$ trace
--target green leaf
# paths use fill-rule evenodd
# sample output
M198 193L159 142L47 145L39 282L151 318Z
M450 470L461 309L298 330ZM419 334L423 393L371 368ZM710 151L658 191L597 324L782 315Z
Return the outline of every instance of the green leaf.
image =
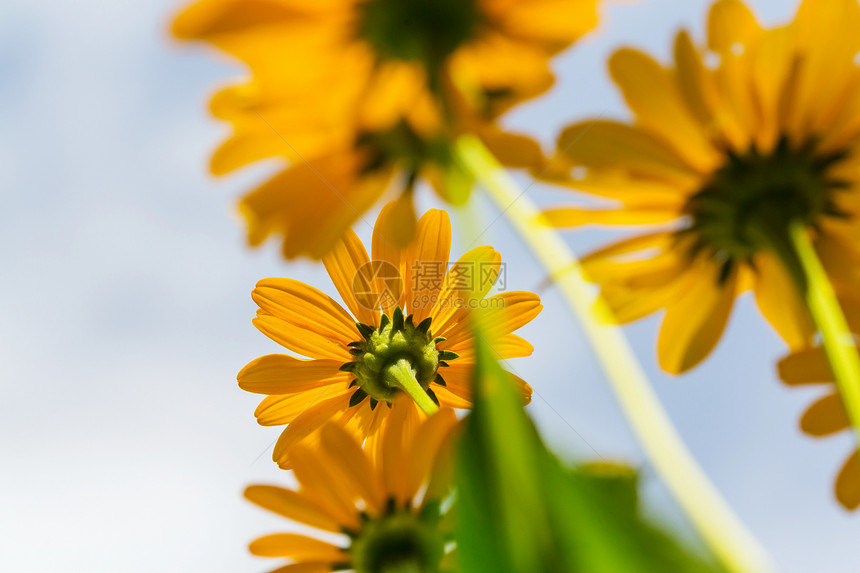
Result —
M716 568L701 558L690 554L670 536L644 521L638 513L637 478L634 471L626 467L608 464L593 464L572 470L565 467L547 450L523 408L509 377L495 361L478 336L474 408L468 419L459 445L456 473L458 488L456 510L456 534L459 560L463 573L497 572L502 573L593 573L714 572Z

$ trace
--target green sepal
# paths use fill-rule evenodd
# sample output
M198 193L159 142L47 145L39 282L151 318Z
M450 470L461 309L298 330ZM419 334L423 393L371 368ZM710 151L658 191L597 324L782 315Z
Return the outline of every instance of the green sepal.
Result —
M355 406L361 403L368 395L362 388L358 388L352 395L349 401L349 407Z
M393 312L392 321L394 331L400 331L404 330L404 318L402 310L398 305Z
M383 313L381 317L380 322L379 330L383 329L390 323L390 319L388 315Z
M439 400L432 389L429 388L425 390L427 394L431 399L437 406L440 406Z
M447 387L447 384L443 377L437 372L434 379L435 383L441 386L446 387Z
M358 381L357 379L353 379L350 383L348 387L349 388L355 387L358 386Z
M339 368L340 371L349 372L353 372L357 366L357 362L353 361L354 362L349 362L341 365Z
M361 349L357 348L349 348L349 353L354 356L360 356L366 353L365 352L365 351Z
M439 360L446 361L453 360L459 357L459 354L451 351L445 350L441 350L438 355Z
M421 333L428 333L432 322L432 317L428 317L423 320L417 325L416 330Z
M360 333L365 339L369 339L371 335L375 332L375 328L360 322L355 322L356 326Z
M370 399L370 407L372 411L375 410L375 409L378 404L378 400L372 397Z

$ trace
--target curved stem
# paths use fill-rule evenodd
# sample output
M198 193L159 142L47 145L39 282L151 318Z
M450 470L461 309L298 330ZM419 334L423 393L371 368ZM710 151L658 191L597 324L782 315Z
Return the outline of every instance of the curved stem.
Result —
M789 233L799 266L802 270L804 283L800 288L812 316L822 335L824 348L834 374L841 397L860 443L860 357L857 350L857 343L848 325L828 276L809 238L805 225L797 221L790 224Z
M416 378L410 362L406 359L400 359L392 365L386 370L386 380L391 386L399 388L408 394L426 414L431 415L438 411L438 407L433 401L427 393L420 385Z
M697 528L706 542L728 570L735 572L763 572L773 570L768 556L722 498L687 450L650 385L634 354L605 301L594 293L593 286L586 281L576 258L557 232L544 222L538 209L518 187L479 139L473 136L463 136L455 144L457 156L464 166L470 170L499 206L559 287L570 308L579 319L603 368L629 423L658 474Z

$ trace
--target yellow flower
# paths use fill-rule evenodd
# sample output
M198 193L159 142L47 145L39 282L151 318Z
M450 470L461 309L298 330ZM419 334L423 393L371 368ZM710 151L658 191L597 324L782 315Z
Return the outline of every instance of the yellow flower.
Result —
M551 210L547 214L553 225L655 225L644 232L588 255L585 267L623 323L666 309L657 346L660 365L670 373L681 373L700 363L718 343L737 296L752 288L760 310L792 349L809 344L814 329L797 287L800 280L788 238L789 223L798 221L809 229L820 257L838 291L857 285L860 256L856 246L857 226L851 223L858 210L860 174L860 73L855 58L860 48L860 6L856 0L803 1L792 24L764 30L740 0L718 0L710 9L707 46L695 47L686 32L679 33L674 44L674 65L667 68L640 52L624 48L613 55L608 66L635 118L629 123L595 120L568 127L557 142L564 157L548 178L613 202L605 208L570 207Z
M398 215L394 201L382 210L373 232L373 261L351 229L322 262L349 311L319 290L295 280L274 277L260 281L252 294L259 307L254 323L260 331L289 350L312 359L304 360L281 354L267 355L251 362L237 375L241 389L268 395L254 412L260 425L287 425L275 447L273 458L285 470L293 465L291 450L297 442L318 440L318 428L331 419L373 446L397 396L401 393L402 374L440 405L456 408L470 408L472 374L475 357L473 326L477 326L499 359L531 355L534 347L512 332L531 321L542 309L538 295L513 291L487 296L502 269L500 256L491 246L478 247L466 253L447 270L451 237L450 219L444 210L430 210L418 220L415 241L398 248L385 233L389 219ZM514 376L527 402L532 388Z
M445 522L440 503L450 491L451 438L456 419L452 410L443 410L421 423L415 410L397 407L382 437L383 447L377 459L362 450L358 441L335 423L323 427L319 447L298 446L294 454L299 462L294 470L299 486L297 490L267 485L256 485L246 488L245 497L261 507L289 519L322 531L325 539L341 538L334 543L311 536L292 533L279 533L261 537L250 544L251 553L259 556L291 559L294 564L275 570L279 572L314 573L350 569L360 573L374 573L411 565L414 571L436 572L445 554Z
M820 385L826 388L827 392L810 406L801 417L800 424L802 431L814 437L825 437L846 430L850 430L852 426L836 385L829 361L823 348L815 347L795 351L781 360L778 365L779 374L784 383L793 386ZM844 463L835 481L835 494L839 502L848 509L853 510L860 506L860 453L856 448ZM841 300L853 332L860 332L860 300L856 296L846 295Z
M211 172L220 175L262 158L286 158L291 166L250 193L242 202L241 210L248 222L250 243L256 245L273 233L284 235L284 253L289 259L303 254L318 258L330 250L343 232L392 186L402 191L410 212L414 181L426 177L443 197L454 202L464 201L469 182L450 180L450 172L457 171L448 149L451 139L462 132L476 133L511 167L532 167L542 160L539 146L528 138L504 132L493 121L514 104L543 93L553 82L548 59L595 25L597 0L330 0L316 2L245 0L200 0L178 15L172 29L177 38L207 41L246 64L252 76L246 83L228 87L215 94L210 107L215 116L231 123L233 132L212 157ZM399 242L410 240L414 224L402 223Z

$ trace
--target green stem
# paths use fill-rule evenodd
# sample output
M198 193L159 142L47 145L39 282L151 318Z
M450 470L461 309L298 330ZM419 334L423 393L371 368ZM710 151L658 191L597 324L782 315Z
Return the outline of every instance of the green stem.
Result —
M400 359L386 369L386 381L390 386L399 388L408 394L426 414L431 415L438 411L438 407L432 400L416 379L414 371L408 359Z
M534 204L519 188L480 140L473 136L463 136L454 144L458 159L476 178L500 207L559 287L570 308L579 319L603 368L629 423L657 472L713 551L729 571L740 573L766 572L773 569L768 556L722 498L687 450L650 385L606 302L594 293L594 288L585 278L576 258L556 231L547 224Z
M857 350L857 343L848 325L830 281L810 239L804 224L797 221L791 224L789 231L791 241L804 275L805 284L800 287L811 314L822 334L824 348L834 374L841 397L860 443L860 357Z

